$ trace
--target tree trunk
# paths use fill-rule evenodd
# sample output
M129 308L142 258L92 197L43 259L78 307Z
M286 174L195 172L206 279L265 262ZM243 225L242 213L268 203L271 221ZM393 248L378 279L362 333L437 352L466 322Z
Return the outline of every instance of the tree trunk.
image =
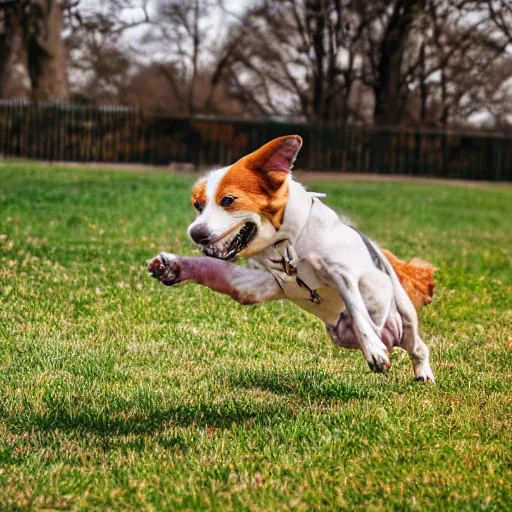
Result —
M63 20L62 9L56 0L30 0L28 12L25 23L25 39L28 52L28 70L32 86L32 100L39 101L52 99L57 100L66 100L69 95L69 87L67 71L67 59L65 47L61 35L63 28Z
M57 0L21 0L10 2L0 10L0 97L4 96L7 89L14 79L16 65L25 68L30 79L32 99L38 101L51 99L66 100L69 95L69 88L67 72L67 59L65 47L61 35L63 28L63 19L62 10Z
M427 75L426 64L425 42L423 40L420 50L420 104L420 112L419 117L421 125L425 125L427 121L428 112L427 108L428 96L428 86L426 80Z
M306 3L306 17L308 28L312 38L314 57L313 68L313 94L311 118L318 120L325 117L324 105L325 95L325 84L324 61L326 55L326 51L324 46L325 32L325 16L323 2L320 0L308 0Z
M19 21L17 10L13 3L0 9L0 98L5 98L11 85L13 85L13 75L14 67L19 59L23 41L23 31Z
M374 120L376 125L396 125L400 120L400 108L402 81L402 64L408 36L416 11L424 9L426 0L396 0L389 22L380 45L380 52L376 80L374 88L375 99Z
M199 0L195 0L193 14L194 18L193 35L193 45L192 68L192 72L188 97L188 111L191 116L195 113L195 106L194 102L195 96L195 90L197 75L200 40L199 27Z

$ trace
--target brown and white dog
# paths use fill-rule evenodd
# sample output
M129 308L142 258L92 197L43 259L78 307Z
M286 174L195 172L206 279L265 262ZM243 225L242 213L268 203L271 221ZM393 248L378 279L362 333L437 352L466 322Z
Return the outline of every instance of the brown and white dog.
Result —
M401 347L409 353L417 381L435 381L429 362L429 351L419 335L416 308L431 301L433 290L433 268L419 259L408 263L401 261L340 220L336 213L320 201L321 195L311 193L292 179L291 169L302 144L301 137L294 135L275 139L232 165L212 172L197 182L192 191L192 203L198 215L187 231L189 235L207 257L182 257L163 252L148 262L148 269L151 275L167 285L188 281L193 281L230 296L242 304L251 304L286 298L323 320L332 339L338 346L361 349L371 369L377 372L385 372L390 366L389 354L394 347ZM248 267L238 266L232 261L239 257L250 257Z

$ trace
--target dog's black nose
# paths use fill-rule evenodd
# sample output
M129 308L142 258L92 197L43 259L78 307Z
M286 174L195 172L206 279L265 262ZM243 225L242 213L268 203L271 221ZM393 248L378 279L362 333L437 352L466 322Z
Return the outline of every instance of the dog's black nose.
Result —
M206 224L198 224L193 227L189 230L189 234L191 238L195 243L200 244L205 244L209 243L212 239L212 235L208 228Z

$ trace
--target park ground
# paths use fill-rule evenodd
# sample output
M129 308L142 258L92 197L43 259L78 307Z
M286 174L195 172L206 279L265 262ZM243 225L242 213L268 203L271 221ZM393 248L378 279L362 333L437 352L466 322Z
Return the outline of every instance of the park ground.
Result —
M281 302L246 307L191 283L168 289L145 275L145 261L162 250L186 254L195 252L184 233L194 215L188 201L193 177L174 173L149 173L52 168L34 164L4 163L0 170L0 510L55 509L86 510L504 510L512 510L512 188L483 186L474 188L429 184L324 179L308 183L313 190L327 192L327 203L353 220L361 230L404 259L419 255L438 266L436 300L421 313L423 336L430 348L437 385L415 384L407 355L399 349L393 353L393 369L385 376L370 373L360 353L340 350L330 342L321 323L290 304Z

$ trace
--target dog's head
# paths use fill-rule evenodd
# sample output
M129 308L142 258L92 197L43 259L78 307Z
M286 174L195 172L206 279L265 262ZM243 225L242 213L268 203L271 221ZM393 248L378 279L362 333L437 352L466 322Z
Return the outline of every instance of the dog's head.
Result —
M196 183L192 192L192 203L198 215L187 231L193 243L197 243L205 255L221 259L231 260L239 255L245 257L258 253L270 245L280 227L288 199L289 187L289 178L293 164L302 145L302 139L296 135L277 138L256 151L244 157L229 167L214 171Z

